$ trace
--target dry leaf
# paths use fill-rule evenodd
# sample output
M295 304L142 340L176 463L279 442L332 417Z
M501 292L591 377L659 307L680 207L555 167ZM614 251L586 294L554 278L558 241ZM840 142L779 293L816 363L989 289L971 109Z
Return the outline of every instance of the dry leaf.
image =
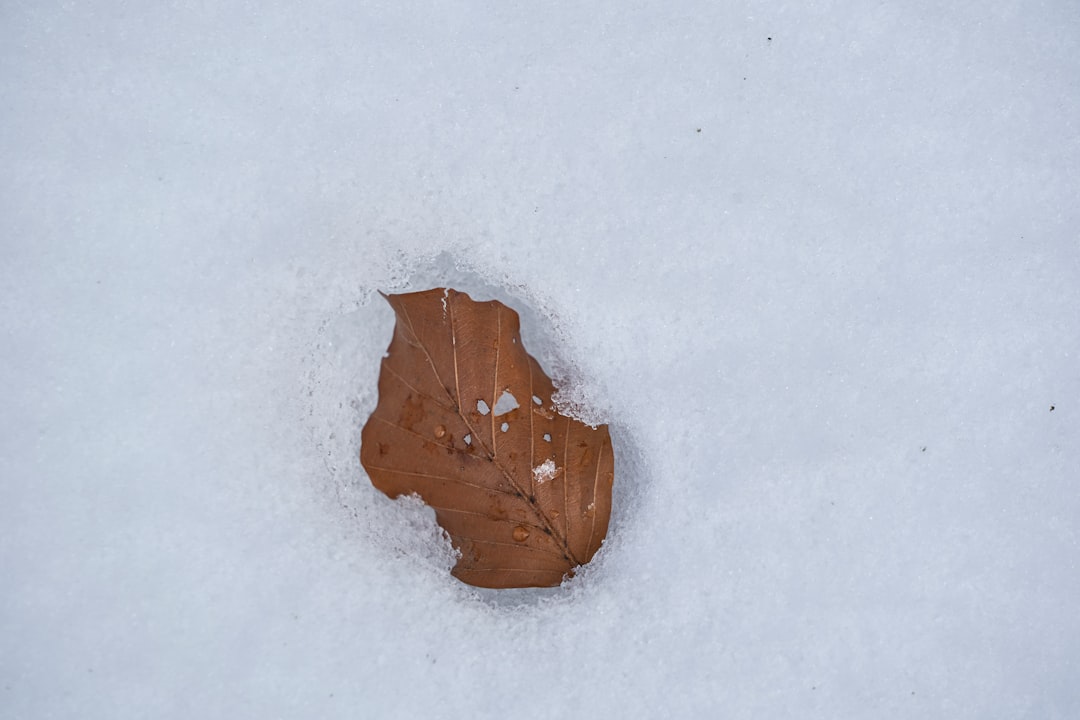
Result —
M497 301L475 302L465 293L443 288L386 297L396 313L395 333L381 367L378 405L362 431L361 460L374 486L391 497L416 492L432 509L461 555L452 573L462 581L477 586L500 588L556 585L595 554L607 532L614 472L612 445L606 425L593 428L557 412L552 402L553 383L521 344L518 314Z

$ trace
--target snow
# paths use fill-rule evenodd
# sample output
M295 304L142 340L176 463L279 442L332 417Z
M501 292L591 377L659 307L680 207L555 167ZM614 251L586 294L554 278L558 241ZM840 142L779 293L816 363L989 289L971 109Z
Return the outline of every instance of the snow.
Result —
M1071 718L1080 715L1080 566L1080 320L1080 130L1080 20L1069 3L726 3L316 3L26 3L5 8L0 26L0 96L5 100L0 203L0 529L0 715L7 717L286 717L680 717ZM557 381L556 406L610 427L618 460L611 532L597 557L561 589L502 592L471 590L448 575L455 557L422 502L384 498L364 478L356 453L394 320L379 294L448 285L520 311L523 342Z
M547 459L542 463L532 469L532 473L537 484L542 484L552 479L557 476L558 470L555 464L551 459Z

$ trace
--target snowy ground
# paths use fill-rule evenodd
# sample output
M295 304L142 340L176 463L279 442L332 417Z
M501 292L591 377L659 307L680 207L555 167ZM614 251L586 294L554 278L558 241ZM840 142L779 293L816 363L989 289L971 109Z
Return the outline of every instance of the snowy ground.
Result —
M1080 712L1080 128L1080 19L1072 2L570 3L321 3L8 3L0 12L0 388L0 715L6 718L716 717L725 718L1076 718ZM448 283L522 310L527 341L584 414L611 422L619 461L612 531L597 560L565 587L546 592L478 593L448 576L451 559L426 511L374 492L355 457L393 318L375 293Z

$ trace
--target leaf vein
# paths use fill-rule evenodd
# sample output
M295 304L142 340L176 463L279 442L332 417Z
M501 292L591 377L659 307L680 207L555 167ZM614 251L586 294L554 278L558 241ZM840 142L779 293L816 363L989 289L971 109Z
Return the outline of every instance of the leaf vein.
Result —
M453 483L475 488L487 492L518 497L516 493L498 488L493 488L468 482L453 476L424 473L368 464L367 469L372 470L402 474L412 476L443 480Z
M517 543L471 537L459 534L453 533L452 538L456 540L510 547L520 550L529 550L553 556L565 560L565 556L561 553L547 548L532 546L522 543Z
M439 383L447 394L452 403L454 399L445 383L443 381L440 375L433 359L416 332L412 319L404 305L402 305L402 311L405 315L410 331L417 342L417 346L422 350L434 375Z

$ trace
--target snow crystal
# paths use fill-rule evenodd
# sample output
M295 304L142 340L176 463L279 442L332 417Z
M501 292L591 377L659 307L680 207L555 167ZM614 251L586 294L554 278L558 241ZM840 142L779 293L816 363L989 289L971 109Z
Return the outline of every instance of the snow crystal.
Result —
M558 470L555 464L551 459L547 459L544 463L533 468L532 473L537 484L542 484L554 478L558 474Z

